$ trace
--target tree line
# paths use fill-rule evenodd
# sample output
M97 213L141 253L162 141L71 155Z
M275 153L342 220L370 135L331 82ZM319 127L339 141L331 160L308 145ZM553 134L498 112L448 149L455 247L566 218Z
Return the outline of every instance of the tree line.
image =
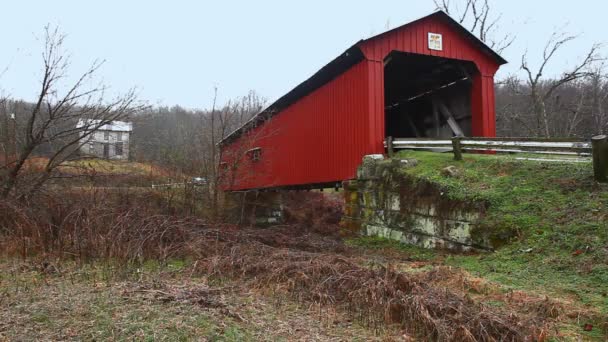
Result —
M511 75L496 83L496 91L497 135L517 137L576 137L587 138L594 135L608 132L608 116L606 112L608 93L607 73L605 67L605 58L602 54L602 45L598 43L592 44L580 59L554 77L547 77L546 73L551 64L562 57L563 48L579 38L566 32L557 30L549 36L542 50L532 52L524 51L519 60L510 62L519 64L520 75ZM443 10L499 54L510 48L517 37L511 33L501 33L500 26L502 14L495 12L492 0L434 0L437 10ZM535 69L529 61L532 56L541 61Z
M41 64L42 78L39 82L39 95L32 103L0 97L0 196L21 195L36 191L47 180L61 176L57 167L68 161L82 157L78 152L84 137L92 134L102 126L114 120L133 121L134 127L130 148L132 160L164 166L185 174L203 177L214 187L218 185L221 154L218 144L222 139L249 120L266 106L266 100L254 91L222 104L216 103L218 89L214 89L212 109L187 109L179 106L169 107L150 107L139 100L133 90L111 98L106 95L107 87L94 81L103 62L96 62L69 84L70 60L63 48L64 36L57 30L46 27ZM522 53L518 62L521 73L496 81L497 132L499 136L558 137L575 137L586 138L608 132L608 77L600 44L591 45L582 58L556 77L545 76L552 62L560 58L561 50L578 37L563 32L555 32L547 40L543 50L531 52L540 56L540 65L535 68L530 65L528 52ZM510 35L499 36L500 14L495 14L490 0L437 1L437 8L445 11L498 52L508 49L517 37ZM37 174L27 171L27 162L37 157L44 157ZM78 119L89 119L92 124L76 128ZM210 191L209 196L217 196L217 191Z
M133 117L134 129L131 144L131 156L135 161L149 162L168 167L177 167L182 171L189 174L211 174L213 165L217 164L218 143L226 136L238 128L263 109L267 101L262 96L252 90L248 94L233 99L222 105L208 109L189 109L179 106L150 108Z

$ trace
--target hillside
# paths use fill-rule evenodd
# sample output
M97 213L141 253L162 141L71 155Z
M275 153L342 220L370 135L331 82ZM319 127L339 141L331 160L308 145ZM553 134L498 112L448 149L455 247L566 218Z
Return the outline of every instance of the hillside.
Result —
M503 245L494 252L469 255L441 256L448 265L461 267L473 274L499 284L502 292L522 289L553 297L562 298L570 304L596 312L597 324L605 324L608 311L608 186L593 182L591 163L566 163L523 161L507 156L466 155L461 163L454 161L451 154L408 152L399 152L396 158L415 158L418 162L417 166L403 169L404 175L416 181L433 183L442 190L443 196L459 201L485 202L488 208L481 222L482 229L488 230L503 238ZM448 177L441 173L448 165L457 167L456 176ZM423 259L435 259L440 258L434 253L422 252Z
M6 324L0 323L0 338L67 338L65 334L94 338L143 339L153 336L168 340L204 337L213 340L289 339L294 333L303 340L397 340L432 336L434 340L556 340L605 340L607 335L608 236L606 218L608 206L608 186L593 183L590 164L561 165L519 161L505 156L467 155L463 162L454 162L449 154L407 152L397 157L418 160L414 167L396 168L404 177L427 188L430 183L439 195L461 202L484 203L485 215L479 228L495 234L501 243L494 252L454 253L417 248L373 237L340 237L342 204L335 197L344 193L295 192L285 197L286 223L270 228L239 227L198 216L176 191L143 191L136 186L142 181L159 181L168 175L142 164L91 160L70 165L61 171L78 177L65 179L71 187L60 187L24 207L14 203L0 202L0 226L5 227L0 240L0 291L8 297L0 305ZM453 165L457 172L447 177L441 170ZM67 316L56 310L65 307L73 314ZM82 191L86 186L97 186L96 191Z

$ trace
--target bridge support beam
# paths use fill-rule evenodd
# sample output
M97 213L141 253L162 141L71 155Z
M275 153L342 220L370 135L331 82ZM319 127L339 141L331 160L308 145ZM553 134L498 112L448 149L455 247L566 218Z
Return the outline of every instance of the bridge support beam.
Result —
M226 192L225 195L228 221L238 224L245 225L268 226L280 224L284 223L284 216L282 192L278 191L266 191L252 190L250 191Z

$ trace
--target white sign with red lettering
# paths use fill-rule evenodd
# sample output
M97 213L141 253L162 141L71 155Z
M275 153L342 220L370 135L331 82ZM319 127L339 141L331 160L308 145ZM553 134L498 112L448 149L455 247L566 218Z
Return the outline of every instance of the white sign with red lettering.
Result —
M428 35L428 48L431 50L441 51L443 50L442 41L442 35L437 33L433 33L429 32Z

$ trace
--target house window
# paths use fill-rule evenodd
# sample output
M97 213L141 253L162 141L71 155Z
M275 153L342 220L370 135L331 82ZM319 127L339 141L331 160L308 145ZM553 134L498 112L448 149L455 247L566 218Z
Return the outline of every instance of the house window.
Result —
M104 131L104 140L109 140L109 134L110 132L108 131Z
M117 141L122 141L122 132L117 132Z
M252 162L257 162L261 160L261 152L262 152L261 148L257 147L247 151L247 154Z
M124 155L123 154L123 143L121 142L117 143L116 142L115 149L115 155L120 156Z

